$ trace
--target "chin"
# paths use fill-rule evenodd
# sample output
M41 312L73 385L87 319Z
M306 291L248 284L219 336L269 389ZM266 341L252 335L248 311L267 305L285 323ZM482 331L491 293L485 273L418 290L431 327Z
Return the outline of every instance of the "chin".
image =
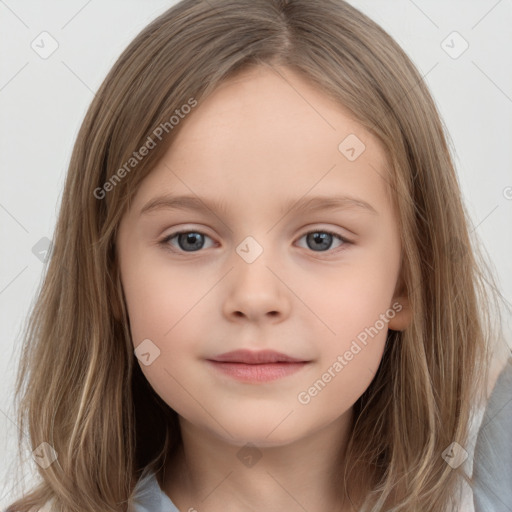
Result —
M226 426L229 434L217 424L209 422L208 430L213 430L215 435L231 445L242 447L249 443L262 448L268 448L288 445L305 437L310 433L304 424L298 425L292 420L293 412L288 416L281 412L277 420L270 414L266 416L262 413L258 415L252 415L246 414L235 419L231 418L220 423Z

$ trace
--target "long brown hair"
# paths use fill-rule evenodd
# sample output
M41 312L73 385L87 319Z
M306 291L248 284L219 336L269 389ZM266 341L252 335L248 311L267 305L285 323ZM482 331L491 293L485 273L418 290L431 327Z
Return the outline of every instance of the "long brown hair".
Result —
M402 332L390 331L381 364L372 383L354 406L355 419L339 481L348 494L353 487L364 489L364 503L357 503L358 511L442 511L454 508L464 471L446 463L442 453L454 442L468 448L472 409L485 400L491 341L502 332L491 321L492 307L496 305L492 277L484 275L485 264L474 242L439 113L422 77L399 45L378 25L343 0L184 0L166 11L145 28L123 52L97 92L80 129L71 158L48 266L27 327L16 385L20 459L26 427L32 451L47 442L59 456L48 468L37 467L42 483L9 507L10 512L26 511L52 500L54 511L126 511L135 484L145 467L160 469L181 440L176 415L150 388L135 358L117 263L115 242L118 224L137 190L187 119L175 113L193 110L223 81L251 66L288 66L352 112L361 125L381 139L392 164L389 178L399 219L403 252L402 280L414 314L411 326Z

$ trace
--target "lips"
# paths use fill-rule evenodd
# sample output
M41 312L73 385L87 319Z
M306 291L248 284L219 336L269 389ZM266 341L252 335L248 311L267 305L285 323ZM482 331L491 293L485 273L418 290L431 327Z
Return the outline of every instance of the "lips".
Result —
M228 352L207 360L208 364L217 371L224 375L236 380L254 384L276 380L294 374L306 366L311 362L295 358L282 353L269 350L257 351L257 352L246 350L235 350L237 351Z
M211 359L212 360L218 362L227 362L236 363L255 364L284 363L307 362L305 360L294 358L285 354L270 350L257 351L241 350L234 351L222 354Z

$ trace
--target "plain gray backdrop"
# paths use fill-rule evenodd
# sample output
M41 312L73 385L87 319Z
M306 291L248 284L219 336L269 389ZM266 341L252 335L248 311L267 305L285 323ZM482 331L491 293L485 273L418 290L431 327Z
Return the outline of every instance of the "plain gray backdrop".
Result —
M12 403L15 375L21 340L20 335L44 271L44 239L52 238L69 159L79 127L96 90L117 58L132 39L152 20L175 3L169 0L98 0L38 1L0 0L0 137L1 151L0 224L1 228L0 307L2 333L0 339L0 505L2 509L13 499L17 463L15 446L18 429ZM505 299L512 303L512 34L512 0L422 0L350 0L351 4L366 13L393 36L415 63L434 96L447 130L466 203L472 219L474 230L487 250ZM510 318L505 318L505 327L510 341ZM31 481L31 469L26 468L26 483Z

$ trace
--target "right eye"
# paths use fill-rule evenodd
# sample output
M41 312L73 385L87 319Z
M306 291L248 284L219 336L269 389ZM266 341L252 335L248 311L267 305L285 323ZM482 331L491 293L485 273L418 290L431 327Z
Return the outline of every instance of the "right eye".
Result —
M196 252L204 246L204 237L212 239L207 235L198 231L188 230L180 230L172 233L168 235L161 241L159 243L172 252ZM174 238L177 238L178 249L176 250L174 245L170 243Z

